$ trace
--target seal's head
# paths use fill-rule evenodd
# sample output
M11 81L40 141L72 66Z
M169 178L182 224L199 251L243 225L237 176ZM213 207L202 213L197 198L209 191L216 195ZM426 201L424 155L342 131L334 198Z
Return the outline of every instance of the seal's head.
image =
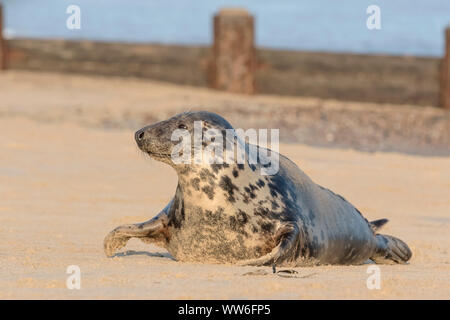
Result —
M195 143L191 140L195 139L194 131L196 124L201 123L201 133L212 129L222 133L227 129L233 129L233 127L222 117L214 113L203 111L189 112L179 114L167 120L156 123L138 130L135 134L135 139L139 148L150 156L156 160L167 163L174 167L177 167L177 163L173 161L173 155L175 151L179 153L183 154L183 150L174 150L180 143L180 138L188 136L190 141L189 148L192 154ZM202 140L203 148L206 144Z

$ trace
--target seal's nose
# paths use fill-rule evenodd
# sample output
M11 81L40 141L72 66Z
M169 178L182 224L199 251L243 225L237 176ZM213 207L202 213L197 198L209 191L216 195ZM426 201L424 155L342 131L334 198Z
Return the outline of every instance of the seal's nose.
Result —
M141 145L143 140L145 131L142 129L138 131L135 134L135 139L138 145Z

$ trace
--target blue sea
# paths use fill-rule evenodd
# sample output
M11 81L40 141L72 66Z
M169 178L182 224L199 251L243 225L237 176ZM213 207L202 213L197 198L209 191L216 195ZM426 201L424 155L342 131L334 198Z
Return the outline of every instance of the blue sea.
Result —
M55 38L154 43L207 45L212 43L212 16L222 7L242 7L247 9L256 17L256 42L259 47L316 51L432 56L442 56L444 48L443 32L446 26L450 25L450 0L313 0L309 1L297 0L69 0L0 0L3 5L5 18L4 32L8 37ZM81 30L69 30L66 26L66 21L69 16L66 12L68 5L78 5L81 10ZM365 11L369 5L376 5L380 8L381 30L370 30L365 26L368 15Z

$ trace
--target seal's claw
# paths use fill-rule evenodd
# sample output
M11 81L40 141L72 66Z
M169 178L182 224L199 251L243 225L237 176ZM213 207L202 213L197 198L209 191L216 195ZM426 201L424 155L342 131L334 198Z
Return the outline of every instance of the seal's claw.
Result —
M270 265L274 263L274 258L275 254L274 253L270 253L268 254L263 256L259 258L253 259L242 260L237 262L236 264L240 266L265 266Z
M107 257L112 257L117 251L125 246L130 237L124 236L119 236L115 231L111 231L105 238L104 241L104 251Z

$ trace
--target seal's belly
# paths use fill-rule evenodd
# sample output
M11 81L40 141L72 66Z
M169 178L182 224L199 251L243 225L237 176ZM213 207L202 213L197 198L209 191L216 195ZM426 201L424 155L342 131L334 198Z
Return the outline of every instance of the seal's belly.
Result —
M171 240L167 245L167 249L174 258L180 261L186 261L228 263L233 263L237 261L256 258L266 253L262 250L266 244L264 239L246 237L245 235L227 228L212 228L204 227L199 230L199 228L188 228L184 227L183 229L173 233Z
M166 247L170 254L176 259L182 261L214 262L221 263L231 263L242 260L253 259L268 253L276 246L272 236L268 233L261 232L261 228L258 224L259 221L254 221L253 217L238 212L231 208L218 207L214 210L208 210L202 207L194 207L189 209L196 212L186 210L184 222L177 228L172 228L170 232L170 240Z

